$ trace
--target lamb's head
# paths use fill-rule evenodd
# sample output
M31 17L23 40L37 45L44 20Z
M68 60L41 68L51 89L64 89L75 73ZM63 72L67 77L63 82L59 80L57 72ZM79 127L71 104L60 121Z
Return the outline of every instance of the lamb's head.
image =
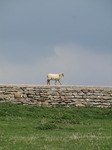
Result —
M65 75L63 73L59 73L59 77L61 77Z

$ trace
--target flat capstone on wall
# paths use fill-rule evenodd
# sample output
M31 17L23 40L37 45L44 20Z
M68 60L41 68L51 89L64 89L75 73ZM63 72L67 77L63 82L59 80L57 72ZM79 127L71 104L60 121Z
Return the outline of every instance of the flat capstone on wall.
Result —
M7 85L3 84L5 85L0 85L0 102L9 102L26 105L31 105L42 106L40 105L47 106L64 106L68 107L73 106L87 106L104 107L108 107L112 106L112 87L98 87L90 86L92 87L86 86L70 86L66 85L62 86L56 85L57 86L39 85Z

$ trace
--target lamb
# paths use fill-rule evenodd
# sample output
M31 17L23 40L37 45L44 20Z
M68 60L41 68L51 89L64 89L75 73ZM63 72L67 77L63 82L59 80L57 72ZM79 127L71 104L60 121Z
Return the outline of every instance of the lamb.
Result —
M60 84L61 85L60 79L61 79L62 76L63 78L64 74L62 73L58 73L60 74L48 74L47 77L47 85L50 85L50 80L55 80L55 86L57 82L57 80Z

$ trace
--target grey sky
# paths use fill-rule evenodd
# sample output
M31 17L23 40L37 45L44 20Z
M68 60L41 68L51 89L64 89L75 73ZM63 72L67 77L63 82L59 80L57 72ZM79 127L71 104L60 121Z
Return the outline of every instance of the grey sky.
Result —
M42 84L46 84L46 77L47 73L53 73L64 72L65 76L62 80L63 85L64 84L83 85L81 84L90 85L112 85L112 0L45 0L13 0L7 1L1 0L0 3L0 83L19 83Z

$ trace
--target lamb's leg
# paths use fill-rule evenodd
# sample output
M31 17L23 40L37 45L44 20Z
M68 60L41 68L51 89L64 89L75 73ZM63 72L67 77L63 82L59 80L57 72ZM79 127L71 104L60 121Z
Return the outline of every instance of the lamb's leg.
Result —
M47 78L47 86L49 82Z
M60 84L61 85L62 85L59 79L58 81Z
M50 79L49 81L49 86L50 84Z
M55 82L55 86L57 82L57 81L56 79Z
M47 79L47 85L50 85L50 81L51 80Z

